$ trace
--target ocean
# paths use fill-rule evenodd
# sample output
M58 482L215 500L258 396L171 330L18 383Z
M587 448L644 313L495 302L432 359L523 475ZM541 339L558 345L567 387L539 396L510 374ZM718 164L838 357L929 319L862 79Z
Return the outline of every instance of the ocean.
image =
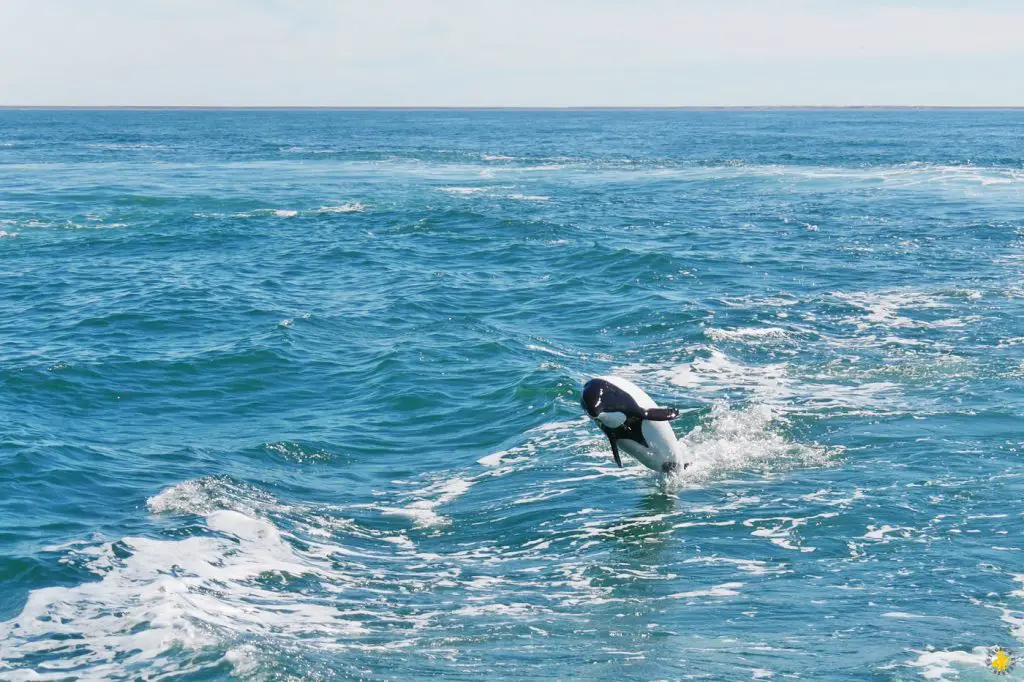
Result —
M987 680L993 646L1024 656L1024 280L1024 111L1020 110L6 110L0 118L0 680ZM664 405L698 409L672 423L693 466L666 478L627 458L621 469L578 403L583 382L604 373L627 377Z

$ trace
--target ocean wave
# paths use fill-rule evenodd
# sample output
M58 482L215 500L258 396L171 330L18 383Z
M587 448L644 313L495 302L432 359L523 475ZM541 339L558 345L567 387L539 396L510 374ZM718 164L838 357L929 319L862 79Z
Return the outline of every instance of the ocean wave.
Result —
M551 197L543 195L535 195L520 193L507 194L507 198L520 201L541 202L545 202L550 201Z
M413 499L403 506L397 507L382 505L373 506L385 515L402 516L412 519L417 526L424 527L438 526L447 524L449 519L435 511L441 507L452 502L465 493L472 487L473 481L465 478L455 477L439 481L415 493Z
M710 339L716 341L747 342L782 340L789 338L790 332L778 327L759 327L757 328L740 328L731 330L714 328L706 328L703 333Z
M657 173L690 177L767 177L790 178L812 182L833 182L838 185L848 186L851 182L874 183L893 189L964 189L973 187L994 189L1007 188L1019 188L1024 181L1024 170L1001 166L985 166L969 164L947 164L916 162L910 162L891 165L839 166L828 167L801 165L743 163L738 164L695 166L687 168L661 169Z
M258 488L223 477L211 477L186 481L170 487L160 493L149 498L146 503L148 509L155 514L181 514L204 515L221 510L234 510L250 516L255 516L268 511L281 511L282 508L274 497Z
M238 675L257 666L272 670L282 652L346 657L357 651L370 655L451 640L451 623L459 623L462 639L506 624L571 619L580 605L621 602L579 556L557 554L550 539L539 537L519 545L493 540L457 543L440 552L421 550L410 532L433 533L446 522L437 511L467 493L477 480L459 476L393 482L404 491L397 502L330 506L286 503L258 488L224 477L187 480L148 499L150 512L189 524L163 539L129 536L107 543L75 543L55 548L93 575L82 583L34 590L19 615L0 624L0 677L23 673L37 679L64 679L70 670L80 679L133 679L141 667L154 674L177 675L231 666ZM575 530L559 542L601 538L619 528L658 521L659 515L609 523L579 514L570 520ZM711 601L735 595L737 585L728 581L714 587L660 596L659 600ZM351 516L371 512L386 518L403 515L414 522L412 529L382 528L370 516L355 522ZM447 591L453 598L442 602L417 599L433 591ZM633 571L637 579L667 580L672 574ZM545 499L522 501L522 505L544 505ZM47 667L35 666L39 656L46 656ZM564 433L562 427L549 426L547 433Z
M438 179L492 177L511 178L517 175L556 174L564 171L583 172L594 180L640 182L683 180L696 182L751 179L782 180L813 184L818 187L873 187L902 192L956 192L962 196L1017 194L1024 185L1024 170L1014 165L921 162L916 161L887 164L829 165L713 159L676 160L651 158L630 159L591 157L542 156L533 157L482 153L473 162L461 155L421 156L388 155L369 159L350 159L342 162L351 169L379 169L381 164L386 164L389 172ZM339 149L282 148L282 153L315 155L344 154ZM796 223L811 231L819 229L818 223L804 220Z
M281 218L293 218L301 216L335 214L360 213L364 212L368 209L367 205L360 202L348 202L337 205L326 205L313 209L269 208L261 208L227 214L212 212L196 212L194 216L205 218L219 218L228 217L249 219L250 218L272 217Z
M353 645L353 638L367 633L366 616L355 595L339 602L337 596L360 585L370 573L357 562L388 556L384 548L370 555L317 541L352 529L352 522L306 507L284 504L262 490L222 477L182 482L150 498L146 504L152 513L196 515L203 518L204 533L179 539L123 538L114 543L70 548L100 580L69 586L34 590L18 617L0 624L0 671L29 670L35 657L45 653L49 663L35 670L32 679L66 679L66 670L76 670L79 679L128 679L142 665L151 673L193 672L227 663L239 665L237 647L254 637L266 645L310 647L325 651L342 651ZM176 655L181 648L197 652L217 645L222 653L197 664ZM286 587L288 582L317 581L323 590L321 599ZM304 539L275 522L274 517L302 519ZM397 622L403 617L383 610L378 617ZM383 540L377 534L365 531L351 536ZM339 566L335 556L346 555L350 568ZM72 649L63 645L69 637L78 643Z
M216 112L7 112L5 134L27 142L4 150L1 228L5 295L0 500L9 507L0 542L0 679L574 678L699 678L986 677L966 630L1012 646L1022 638L1019 521L1021 379L1024 375L1022 168L1011 138L1020 114L1011 112ZM606 437L579 407L579 390L588 377L612 373L630 377L663 404L695 409L670 424L691 467L667 477L626 456L617 468ZM172 143L174 153L88 150L66 140Z
M972 164L947 164L915 162L892 165L845 167L753 166L746 167L765 173L795 175L814 180L837 180L845 182L852 180L878 181L890 186L907 188L932 185L975 184L983 186L997 184L1012 184L1024 181L1024 170L997 166L980 166Z
M248 218L271 217L289 218L298 216L298 210L292 209L261 208L247 211L242 211L231 214L233 218Z
M316 462L327 462L339 459L339 454L332 449L295 441L280 441L263 444L264 450L272 453L284 460L301 463Z
M805 164L765 163L738 160L724 161L719 159L676 161L658 159L574 158L557 156L532 158L486 155L481 157L489 171L503 177L515 174L570 170L585 171L592 177L627 181L644 180L722 180L747 178L790 179L807 182L848 186L852 183L872 184L894 190L935 189L955 189L1018 190L1024 181L1024 170L1013 166L918 162L847 166L825 166ZM419 175L452 174L477 175L480 171L480 164L420 159L429 165L418 164L408 170ZM413 159L393 159L401 164L409 164ZM810 230L814 223L804 223Z
M968 651L929 651L911 650L919 656L908 664L912 667L919 668L921 677L930 680L951 680L960 678L960 671L964 669L985 669L988 656L988 649L984 647L976 647Z
M583 169L595 177L608 176L627 181L669 180L673 179L699 181L736 180L745 178L788 179L825 186L830 185L847 188L854 182L898 191L956 191L970 197L970 190L983 190L989 192L1018 192L1024 184L1024 170L1001 166L984 166L968 164L942 164L913 162L890 165L831 167L774 163L756 163L746 162L724 163L714 160L703 163L667 163L655 161L625 163L614 160L578 161L568 165L564 163L543 163L531 165L496 167L498 173L556 171L571 168ZM803 223L808 230L814 231L819 227L812 223Z
M225 641L235 640L243 633L270 641L285 639L330 650L365 630L358 620L347 618L335 604L272 588L276 580L306 576L339 582L329 563L298 552L270 521L237 511L220 509L205 514L205 526L210 535L170 541L128 536L104 548L90 564L99 579L77 585L34 590L17 618L0 624L0 671L16 669L44 654L48 664L35 670L32 679L66 679L69 670L79 679L120 679L135 676L132 671L144 666L148 674L165 675L181 671L182 663L175 654L180 648L197 652ZM219 655L193 671L220 664L224 659ZM65 646L68 639L77 641L74 647Z
M118 229L130 227L130 223L122 222L104 222L102 218L87 216L86 222L78 222L70 219L60 220L48 220L32 219L25 221L13 221L9 224L15 224L22 229L49 229L76 230L95 230Z
M892 328L925 327L929 326L928 322L914 319L900 314L903 310L918 310L950 307L949 303L928 293L915 291L868 291L866 292L835 292L831 295L839 301L859 309L865 313L858 317L847 317L840 320L841 323L853 324L862 330L874 326Z
M452 186L454 187L445 187L439 188L439 191L454 195L470 195L483 194L489 192L491 188L485 187Z
M524 434L524 441L520 444L508 449L495 452L479 459L478 463L488 467L496 467L500 465L510 466L518 462L530 461L541 449L565 442L567 434L579 433L589 420L585 416L571 421L560 421L543 424L530 430Z
M316 211L322 213L343 213L364 212L367 207L360 202L349 202L334 206L322 206Z
M165 150L170 148L167 145L150 143L85 143L84 148L114 151L131 150L129 151L144 150Z
M338 149L317 147L291 146L287 146L285 147L280 147L279 152L286 154L310 154L315 155L338 154L342 152Z
M739 590L746 584L742 582L730 582L715 586L709 589L688 591L669 595L668 598L673 599L691 599L695 597L715 597L722 598L740 596Z

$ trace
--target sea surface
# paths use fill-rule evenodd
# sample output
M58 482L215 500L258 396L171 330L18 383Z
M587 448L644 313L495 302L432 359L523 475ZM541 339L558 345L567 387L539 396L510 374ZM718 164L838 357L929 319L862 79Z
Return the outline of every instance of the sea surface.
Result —
M1024 110L459 111L3 110L0 127L0 680L993 680L988 647L1024 649ZM638 382L661 404L699 410L672 423L693 466L669 479L628 460L621 470L577 403L585 379L610 372Z

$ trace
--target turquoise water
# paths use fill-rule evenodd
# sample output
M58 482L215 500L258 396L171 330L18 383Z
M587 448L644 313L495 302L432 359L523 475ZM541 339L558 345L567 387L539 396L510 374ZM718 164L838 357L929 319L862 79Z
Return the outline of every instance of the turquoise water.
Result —
M0 121L0 679L559 679L836 680L995 679L985 665L986 647L1024 641L1024 435L1024 111L440 111L6 111ZM673 423L694 466L666 480L629 460L621 471L577 403L583 381L606 372L629 377L663 404L701 409Z

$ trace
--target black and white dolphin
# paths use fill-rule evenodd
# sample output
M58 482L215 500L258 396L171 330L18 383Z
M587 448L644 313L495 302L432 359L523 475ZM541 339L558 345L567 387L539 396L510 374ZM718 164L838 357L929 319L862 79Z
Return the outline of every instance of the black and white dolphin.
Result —
M680 467L680 448L674 432L668 422L678 417L681 412L674 408L659 407L649 395L633 383L620 377L606 376L592 379L585 384L581 399L582 406L609 439L615 461L621 468L620 449L630 455L649 468L660 472L671 473ZM682 468L686 468L690 463L682 463Z

